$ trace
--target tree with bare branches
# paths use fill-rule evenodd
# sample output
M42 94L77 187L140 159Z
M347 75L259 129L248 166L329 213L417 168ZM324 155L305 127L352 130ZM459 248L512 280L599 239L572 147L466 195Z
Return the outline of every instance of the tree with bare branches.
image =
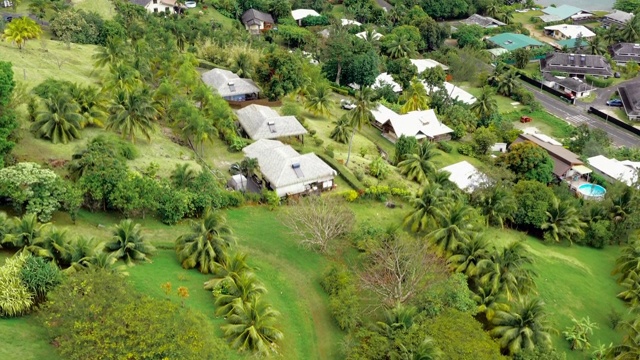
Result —
M334 198L315 196L309 196L302 199L295 205L290 207L283 218L283 223L291 232L294 236L298 237L301 245L308 247L322 253L327 251L331 241L350 232L355 220L355 215L340 199Z
M394 229L388 231L380 240L377 246L370 250L360 275L361 285L366 289L379 296L384 304L389 307L409 301L412 297L428 288L430 284L445 279L447 275L445 263L431 251L426 244L417 240L404 235Z

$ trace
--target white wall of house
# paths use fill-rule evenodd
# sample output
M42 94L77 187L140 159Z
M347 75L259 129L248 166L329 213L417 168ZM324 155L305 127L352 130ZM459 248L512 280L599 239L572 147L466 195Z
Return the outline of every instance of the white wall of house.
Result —
M173 6L171 5L167 5L162 3L161 0L151 0L147 5L145 8L150 12L157 12L155 13L162 12L167 12L165 11L173 12Z

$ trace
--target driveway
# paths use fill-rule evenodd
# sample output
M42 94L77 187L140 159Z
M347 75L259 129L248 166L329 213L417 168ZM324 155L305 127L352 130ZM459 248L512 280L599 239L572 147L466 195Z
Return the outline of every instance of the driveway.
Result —
M528 84L523 82L524 86L533 92L534 96L541 104L546 111L566 121L575 126L586 124L590 127L600 129L608 133L614 145L618 146L637 147L640 143L640 137L605 121L595 116L588 114L586 110L590 104L581 103L581 105L575 106L564 102L558 98Z
M617 91L618 87L627 84L635 84L640 83L640 76L632 79L622 82L617 85L606 88L596 90L597 98L590 104L586 104L594 107L600 109L607 108L606 102L610 99L613 93Z

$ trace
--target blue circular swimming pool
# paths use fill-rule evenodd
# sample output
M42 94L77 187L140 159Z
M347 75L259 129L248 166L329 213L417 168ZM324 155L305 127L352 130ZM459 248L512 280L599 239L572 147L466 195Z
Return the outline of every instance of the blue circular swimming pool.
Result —
M582 194L587 197L604 197L606 190L605 188L601 186L596 184L592 184L588 183L589 184L583 184L578 187L578 191Z

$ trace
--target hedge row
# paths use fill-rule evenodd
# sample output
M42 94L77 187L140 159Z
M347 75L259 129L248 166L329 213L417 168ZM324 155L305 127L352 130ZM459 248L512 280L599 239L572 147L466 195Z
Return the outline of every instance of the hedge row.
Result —
M365 189L364 185L346 168L340 164L334 159L323 153L315 153L319 157L335 170L337 171L342 178L356 190L360 191L364 191Z
M601 88L604 88L609 86L613 84L614 79L613 78L609 78L605 79L606 78L595 77L590 75L586 75L585 79L588 84Z

